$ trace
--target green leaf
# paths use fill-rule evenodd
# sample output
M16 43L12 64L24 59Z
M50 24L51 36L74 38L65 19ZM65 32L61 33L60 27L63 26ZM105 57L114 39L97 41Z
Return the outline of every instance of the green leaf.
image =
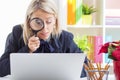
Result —
M115 59L112 55L112 53L116 48L112 46L109 46L108 49L108 58L115 60Z
M82 14L87 15L89 15L95 12L96 12L96 8L93 7L93 5L91 6L86 5L88 4L82 4Z
M90 46L91 46L88 42L87 36L81 36L83 37L77 36L75 38L74 36L74 41L80 49L84 52L86 52L90 50Z

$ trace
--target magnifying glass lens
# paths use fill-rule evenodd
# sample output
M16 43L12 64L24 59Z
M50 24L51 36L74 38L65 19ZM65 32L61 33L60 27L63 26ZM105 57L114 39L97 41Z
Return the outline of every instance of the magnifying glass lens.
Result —
M33 30L38 30L36 31L40 30L39 31L43 29L44 25L44 24L43 20L38 18L35 18L31 20L30 25Z

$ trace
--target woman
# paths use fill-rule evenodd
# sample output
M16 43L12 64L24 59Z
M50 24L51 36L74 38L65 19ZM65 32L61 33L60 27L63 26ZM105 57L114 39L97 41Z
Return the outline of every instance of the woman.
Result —
M27 10L26 16L25 23L21 25L17 25L13 27L12 33L10 33L6 41L6 44L5 51L0 60L0 76L5 76L9 74L10 74L10 60L9 60L11 52L12 53L48 53L80 53L82 52L77 46L74 42L73 39L73 35L70 33L60 29L58 18L58 15L57 10L55 4L52 0L32 0L32 1L29 6Z

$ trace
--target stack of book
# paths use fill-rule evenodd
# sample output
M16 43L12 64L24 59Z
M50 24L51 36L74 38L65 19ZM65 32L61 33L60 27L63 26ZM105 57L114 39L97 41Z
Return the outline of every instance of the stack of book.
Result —
M106 16L105 20L105 24L108 25L120 25L120 16Z
M92 62L97 63L98 62L102 63L103 61L103 54L98 54L100 49L103 44L103 37L101 36L89 36L91 35L87 36L88 42L91 46L90 45L90 49L87 54L88 60L89 58Z
M82 0L67 0L67 24L69 25L73 25L77 23L78 22L80 22L82 14Z

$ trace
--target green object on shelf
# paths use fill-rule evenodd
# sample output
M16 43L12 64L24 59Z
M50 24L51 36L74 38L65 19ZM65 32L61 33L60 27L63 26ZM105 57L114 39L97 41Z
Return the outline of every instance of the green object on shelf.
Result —
M82 24L90 24L91 26L92 22L92 15L82 15Z
M95 12L96 12L96 8L94 8L92 4L92 6L90 6L86 4L82 4L82 24L83 24L87 25L85 24L90 25L92 24L92 15L91 14Z
M76 0L76 23L80 21L78 20L81 20L82 12L82 0Z
M89 15L95 12L96 12L96 8L94 8L92 4L92 6L90 6L86 4L82 4L82 14L85 15Z
M91 46L88 42L87 36L81 36L83 37L77 36L75 36L74 39L74 41L81 50L86 53L90 50L90 46Z

